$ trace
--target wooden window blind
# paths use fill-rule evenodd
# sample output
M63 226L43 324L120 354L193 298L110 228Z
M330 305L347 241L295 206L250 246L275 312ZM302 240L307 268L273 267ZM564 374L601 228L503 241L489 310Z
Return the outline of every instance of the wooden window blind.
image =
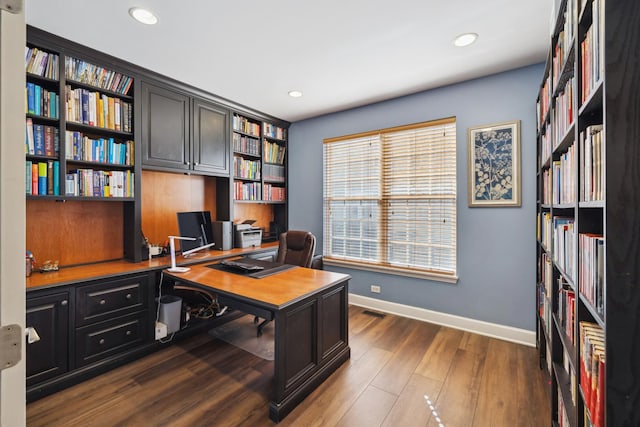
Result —
M411 273L423 273L456 277L456 137L455 118L439 120L324 140L324 256L326 260Z

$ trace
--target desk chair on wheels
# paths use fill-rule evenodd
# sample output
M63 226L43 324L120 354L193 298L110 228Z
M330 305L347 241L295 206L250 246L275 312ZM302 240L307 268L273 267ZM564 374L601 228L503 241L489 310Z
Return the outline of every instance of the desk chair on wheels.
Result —
M283 264L287 264L310 268L314 257L316 238L312 233L306 231L296 230L290 230L280 234L278 251L276 257L276 262ZM272 320L270 319L265 319L257 326L257 335L261 337L264 326ZM254 317L254 323L259 323L259 317Z

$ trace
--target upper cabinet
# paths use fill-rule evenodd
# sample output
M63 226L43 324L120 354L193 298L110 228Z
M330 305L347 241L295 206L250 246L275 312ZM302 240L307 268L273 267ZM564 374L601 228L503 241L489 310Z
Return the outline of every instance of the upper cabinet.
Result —
M143 167L169 171L194 172L204 174L228 176L230 159L229 136L229 111L221 106L170 88L166 85L158 85L143 81L141 85L141 95L142 159Z

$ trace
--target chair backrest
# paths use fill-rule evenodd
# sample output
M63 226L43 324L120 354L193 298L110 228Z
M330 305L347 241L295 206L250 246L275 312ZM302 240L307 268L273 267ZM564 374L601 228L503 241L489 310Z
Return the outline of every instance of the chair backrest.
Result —
M314 235L310 232L297 230L290 230L281 234L279 238L279 246L276 261L280 263L302 266L303 267L311 267L312 262L315 250L316 240Z

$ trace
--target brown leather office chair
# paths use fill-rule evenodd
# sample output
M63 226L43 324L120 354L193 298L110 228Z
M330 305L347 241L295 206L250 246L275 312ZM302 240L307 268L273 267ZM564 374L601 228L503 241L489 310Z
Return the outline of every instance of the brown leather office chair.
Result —
M314 257L316 243L316 239L314 235L308 231L294 230L290 230L279 235L279 245L276 257L276 262L283 264L287 264L310 268ZM257 335L261 337L264 326L272 320L270 319L265 319L257 326ZM258 323L259 319L256 315L253 322Z

